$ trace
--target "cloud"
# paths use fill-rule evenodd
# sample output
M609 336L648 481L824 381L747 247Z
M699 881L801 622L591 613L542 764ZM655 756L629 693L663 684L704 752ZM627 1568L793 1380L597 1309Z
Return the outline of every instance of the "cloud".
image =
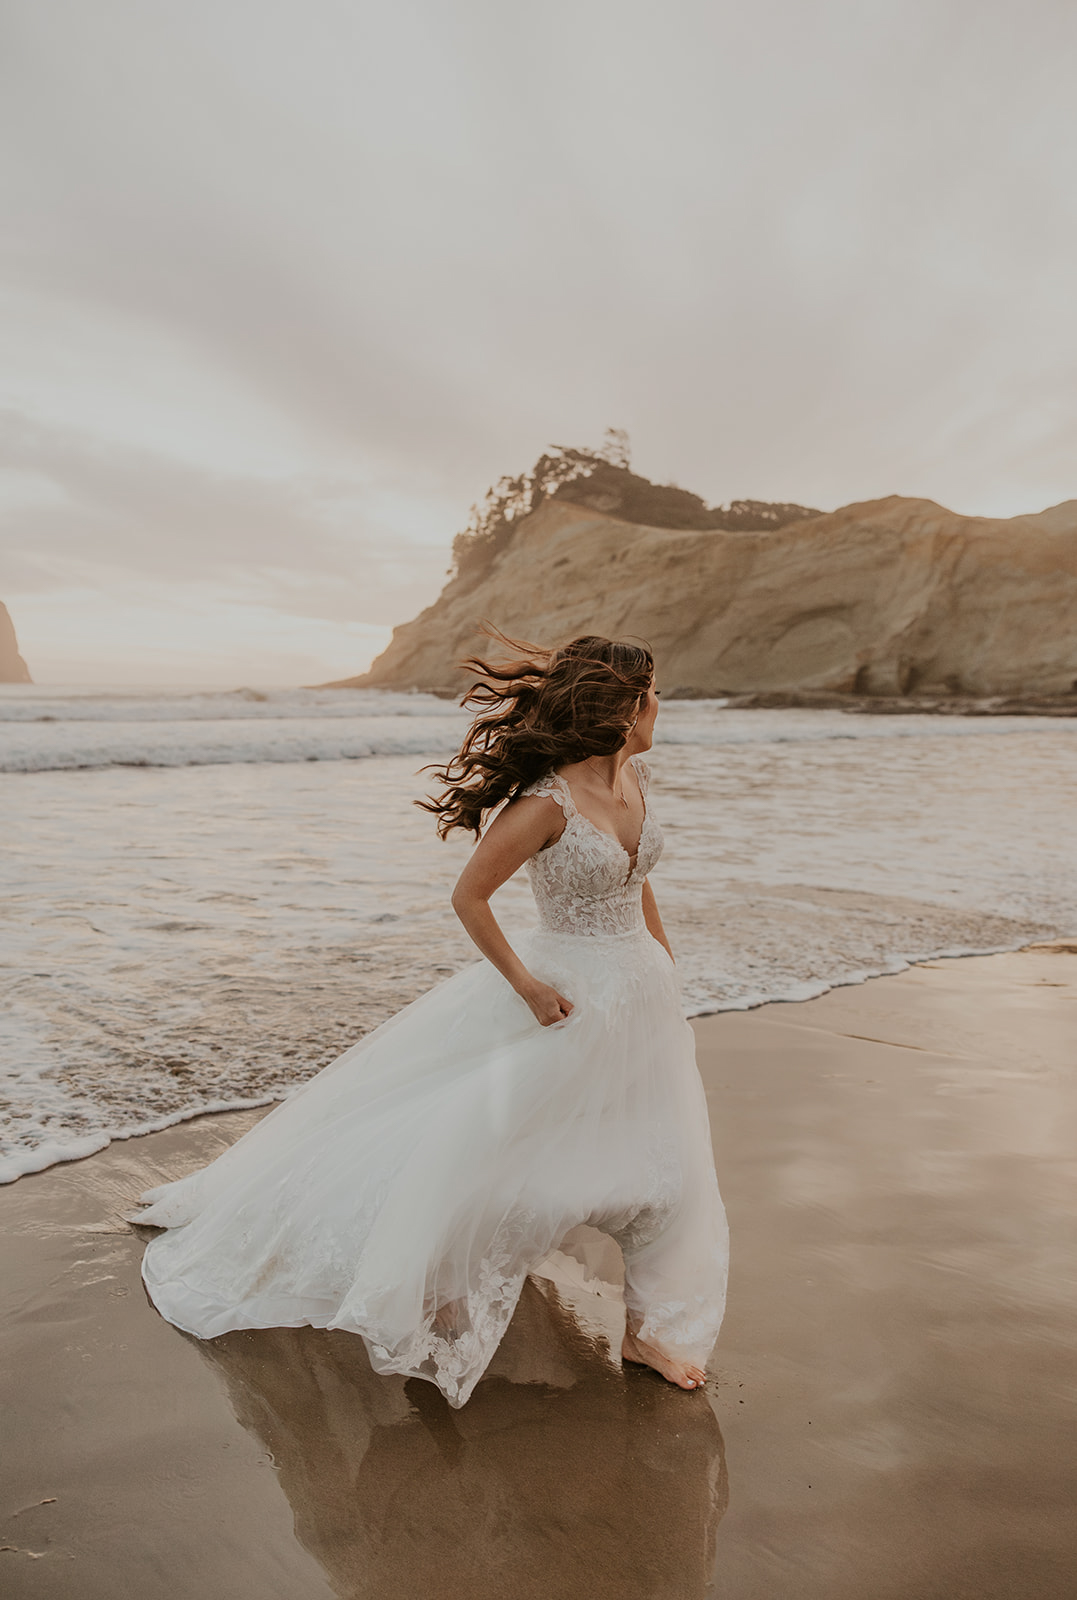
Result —
M4 581L10 593L70 588L77 583L117 588L146 579L207 585L303 616L388 623L422 586L435 591L445 563L439 550L393 536L378 508L384 494L360 483L337 480L282 482L215 475L149 452L123 449L5 412L0 414L0 463L20 482L52 491L27 495L0 513L0 535L10 552L4 564Z
M5 193L4 283L19 356L1 381L7 398L18 583L115 583L123 571L184 582L197 568L234 598L336 616L359 604L378 622L409 616L428 595L470 502L502 472L520 470L550 442L596 443L609 424L630 430L640 470L720 500L743 494L829 506L891 492L927 495L959 510L1008 515L1072 497L1077 352L1077 118L1071 83L1077 11L1054 0L1032 0L1019 12L998 0L759 0L749 8L708 0L550 0L539 11L482 0L404 0L382 8L338 0L189 0L184 6L11 0L7 12L0 137Z

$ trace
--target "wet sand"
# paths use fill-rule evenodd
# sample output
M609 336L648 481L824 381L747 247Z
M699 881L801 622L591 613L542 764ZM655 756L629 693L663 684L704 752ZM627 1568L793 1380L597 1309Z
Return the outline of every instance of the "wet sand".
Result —
M145 1300L138 1275L141 1241L119 1216L143 1187L206 1161L262 1113L211 1116L23 1180L0 1193L6 1311L0 1338L5 1423L0 1479L0 1591L12 1600L188 1599L313 1600L317 1597L550 1600L1056 1600L1077 1594L1074 1204L1077 1128L1077 942L993 957L936 962L807 1002L701 1019L695 1024L734 1242L730 1305L706 1395L679 1393L647 1373L617 1369L616 1252L592 1235L593 1266L611 1285L600 1295L574 1285L570 1265L530 1284L494 1368L465 1409L453 1413L429 1384L373 1377L355 1338L306 1330L240 1333L203 1345L166 1326Z

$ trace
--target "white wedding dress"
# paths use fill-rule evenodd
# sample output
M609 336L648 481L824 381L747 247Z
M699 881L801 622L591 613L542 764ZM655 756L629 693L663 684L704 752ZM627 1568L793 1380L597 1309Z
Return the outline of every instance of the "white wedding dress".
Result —
M289 1097L212 1164L186 1178L145 1192L138 1222L166 1229L147 1245L142 1274L152 1301L171 1323L204 1339L241 1328L313 1325L359 1333L376 1371L429 1378L456 1407L465 1403L503 1336L526 1277L580 1223L612 1234L624 1253L626 1310L633 1332L675 1358L704 1365L716 1338L724 1306L728 1245L692 1031L683 1017L673 962L643 924L641 885L662 851L660 828L647 810L634 863L617 840L578 813L565 780L550 775L525 792L554 797L567 818L562 835L527 863L541 924L518 948L530 971L574 1002L570 1017L545 1029L492 965L482 960L449 978L368 1035ZM647 766L632 757L645 796Z

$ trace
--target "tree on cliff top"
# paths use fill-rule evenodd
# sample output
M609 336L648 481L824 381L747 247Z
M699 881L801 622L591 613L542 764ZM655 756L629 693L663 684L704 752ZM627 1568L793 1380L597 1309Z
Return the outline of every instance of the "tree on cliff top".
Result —
M484 577L508 545L520 522L548 498L568 501L642 525L679 530L741 529L760 530L821 514L813 509L787 503L775 504L745 500L732 501L727 507L708 507L702 498L675 485L657 485L631 471L629 435L622 430L609 428L600 450L552 445L526 474L502 477L472 509L466 529L453 542L453 575L472 584Z
M575 481L592 477L599 468L627 473L629 469L629 443L623 430L608 429L600 451L552 445L529 471L516 476L504 475L471 510L468 525L453 541L454 575L473 580L487 572L509 541L519 521L536 510L543 501Z

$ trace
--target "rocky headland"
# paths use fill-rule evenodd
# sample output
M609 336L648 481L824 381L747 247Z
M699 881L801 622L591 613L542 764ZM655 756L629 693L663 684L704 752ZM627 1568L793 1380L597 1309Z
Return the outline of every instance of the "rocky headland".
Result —
M542 496L534 510L457 541L457 569L433 606L395 630L390 644L367 672L338 686L460 693L468 679L457 664L469 653L491 649L479 630L485 619L515 638L550 643L588 632L645 638L656 652L663 690L669 695L731 697L739 704L833 704L862 710L1045 711L1077 714L1077 499L1036 514L1000 519L960 516L929 500L894 496L848 505L830 513L741 502L709 516L728 525L665 526L631 519L616 493L617 468L601 493L588 477Z
M30 683L32 680L26 663L19 653L15 629L5 605L0 602L0 683Z

